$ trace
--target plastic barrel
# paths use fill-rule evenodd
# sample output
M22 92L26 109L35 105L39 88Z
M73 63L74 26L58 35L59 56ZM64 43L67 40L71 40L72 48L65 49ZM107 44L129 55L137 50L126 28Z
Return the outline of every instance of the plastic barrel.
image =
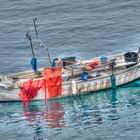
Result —
M138 62L138 54L136 52L129 52L124 54L125 62L136 62L137 65L137 62ZM133 65L126 66L127 68ZM134 64L133 64L134 65Z

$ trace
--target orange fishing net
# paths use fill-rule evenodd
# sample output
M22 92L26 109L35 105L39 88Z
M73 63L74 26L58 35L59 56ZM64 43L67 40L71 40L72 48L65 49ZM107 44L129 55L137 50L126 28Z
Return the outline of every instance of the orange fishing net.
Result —
M48 90L48 98L51 98L56 97L61 95L62 91L62 77L61 72L62 74L62 69L60 68L45 68L44 71L44 79L46 82L46 83Z
M37 96L38 92L41 88L44 90L45 96L45 100L46 98L46 91L47 93L47 98L51 98L56 97L61 95L62 91L62 77L61 72L62 74L62 69L60 68L45 68L43 72L44 74L44 76L42 80L31 80L24 82L21 90L19 95L23 102L23 104L27 104L25 103L28 102Z

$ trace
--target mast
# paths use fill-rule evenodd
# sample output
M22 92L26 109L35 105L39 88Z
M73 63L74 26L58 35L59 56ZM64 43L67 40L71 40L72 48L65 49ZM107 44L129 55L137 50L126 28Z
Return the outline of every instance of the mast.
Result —
M34 27L35 29L36 37L38 40L38 36L37 27L39 25L36 24L37 18L33 18Z
M35 55L33 47L31 35L29 34L29 30L26 35L26 37L29 41L30 42L30 46L33 58L35 58Z
M41 43L40 46L42 46L46 48L47 53L50 66L51 66L51 59L50 54L48 48L40 38L39 40L37 28L38 25L36 24L37 18L33 18L34 27L36 35L37 40Z
M30 46L32 54L32 58L30 63L32 66L32 70L33 68L35 75L37 72L37 58L36 60L35 55L32 42L32 38L29 31L29 27L28 30L28 31L26 35L26 39L28 39L30 43ZM27 26L28 26L28 25L27 24Z

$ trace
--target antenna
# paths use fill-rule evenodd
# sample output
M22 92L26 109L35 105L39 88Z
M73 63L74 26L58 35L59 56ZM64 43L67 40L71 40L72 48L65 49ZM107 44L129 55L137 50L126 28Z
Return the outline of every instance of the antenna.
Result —
M30 64L32 65L32 69L33 69L36 75L37 69L37 58L36 60L35 55L32 42L32 36L31 38L29 27L27 23L28 31L26 35L26 39L28 39L30 43L30 46L32 54L32 58Z
M33 18L34 27L35 29L36 37L38 40L38 36L37 27L39 25L36 24L37 18Z
M50 65L51 67L51 61L50 54L48 48L44 42L38 37L38 33L37 28L38 25L36 24L37 18L33 18L34 27L36 35L36 37L40 44L39 46L41 47L45 47L47 52L48 58Z
M28 24L27 23L28 31L26 35L26 40L27 38L30 42L30 46L32 54L32 55L35 59L35 55L32 43L32 39L30 33Z

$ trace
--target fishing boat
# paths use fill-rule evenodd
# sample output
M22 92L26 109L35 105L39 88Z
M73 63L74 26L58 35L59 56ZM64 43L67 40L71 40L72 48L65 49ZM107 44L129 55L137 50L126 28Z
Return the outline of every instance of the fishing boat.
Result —
M140 78L140 61L139 57L140 55L140 51L136 52L127 52L110 55L106 57L98 57L85 61L78 63L77 62L72 65L71 66L72 69L68 68L48 68L40 69L38 70L39 74L35 76L34 72L30 71L16 73L3 76L0 77L0 101L21 101L24 96L22 92L22 96L21 98L21 93L24 89L22 88L26 88L27 89L23 92L26 92L30 90L30 92L26 93L26 96L32 92L32 96L29 100L36 100L51 99L82 94L88 94L92 93L96 91L112 88L112 90L115 90L117 86L120 86L128 83ZM83 67L87 66L92 62L96 62L94 61L99 62L92 70L88 71L84 71ZM34 82L38 83L35 81L45 81L45 88L40 88L40 83L36 84ZM29 85L29 80L30 82L30 86L23 87L25 83ZM45 70L49 70L50 73L45 74L43 73L49 72ZM34 86L37 90L31 90ZM77 69L78 66L81 66L81 69ZM59 71L59 75L55 74ZM33 91L37 93L34 95ZM88 76L83 74L88 74ZM25 97L28 98L30 97Z
M68 57L60 59L56 58L51 61L50 55L48 49L44 43L39 39L37 30L37 26L35 22L38 19L34 18L33 19L35 29L36 37L41 46L45 46L47 51L47 54L50 65L48 68L37 69L37 58L36 60L32 42L32 38L29 31L27 32L26 37L29 41L32 54L33 58L31 60L33 71L27 71L10 74L4 75L0 75L0 101L23 101L23 104L32 100L36 100L51 99L82 94L89 94L96 91L103 90L110 88L112 88L112 90L116 90L116 87L121 85L126 84L140 78L140 50L133 52L125 52L111 55L107 56L98 57L87 60L80 62L75 60L76 57Z

